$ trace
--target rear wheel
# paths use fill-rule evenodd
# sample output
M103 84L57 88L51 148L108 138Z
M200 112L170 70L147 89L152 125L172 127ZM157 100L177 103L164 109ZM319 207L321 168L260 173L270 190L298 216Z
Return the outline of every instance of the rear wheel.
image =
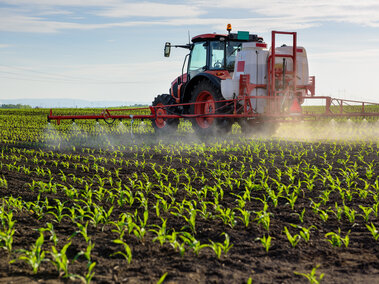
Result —
M152 119L152 125L156 132L160 132L164 130L165 132L168 130L176 131L179 123L179 119L159 117L157 117L169 114L177 114L177 107L173 106L176 103L174 99L171 95L167 94L161 94L156 97L153 102L152 105L155 109L157 115L156 119Z
M223 102L217 102L223 100L224 100L219 89L210 82L205 80L198 83L193 89L191 93L191 99L190 114L196 115L192 120L193 127L196 132L202 135L210 135L226 133L230 131L232 126L232 119L220 118L212 117L211 114L224 114L229 113L231 108ZM211 115L209 116L204 116L205 115Z

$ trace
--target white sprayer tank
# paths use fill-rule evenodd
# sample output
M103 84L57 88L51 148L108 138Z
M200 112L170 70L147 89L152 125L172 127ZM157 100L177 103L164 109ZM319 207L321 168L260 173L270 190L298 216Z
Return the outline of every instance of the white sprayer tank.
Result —
M234 72L231 79L221 80L221 90L222 94L225 99L232 99L238 96L239 92L239 82L241 74L250 74L250 84L267 84L267 59L269 52L268 50L263 50L262 43L252 42L242 43L242 49L237 53L236 58ZM250 101L255 112L263 114L266 101L265 99L260 99L254 98ZM250 96L266 96L267 93L266 89L256 88L251 92Z
M297 46L297 50L296 61L297 61L296 68L297 68L296 73L296 79L297 77L296 85L299 86L305 85L309 85L309 76L308 63L306 51L304 47ZM292 55L293 47L284 45L280 47L275 48L276 55ZM286 71L293 71L293 62L292 58L286 57ZM283 68L283 57L276 57L275 62L275 67ZM302 90L304 96L306 95L306 91ZM271 48L270 53L271 55Z
M272 50L263 49L262 43L252 42L242 43L242 49L237 53L236 58L234 72L231 79L221 80L221 90L222 94L225 99L233 99L237 97L239 93L239 82L241 74L250 74L250 84L262 84L267 85L267 67L268 57ZM307 55L305 49L302 47L297 47L297 79L296 84L299 86L309 84L309 76ZM263 114L266 103L266 99L252 98L251 102L254 112ZM293 48L292 46L282 46L275 49L277 55L284 54L292 54ZM251 92L250 96L267 96L267 89L260 88L256 88ZM291 71L293 70L293 60L286 56L286 70ZM276 67L283 68L283 57L276 57L275 63ZM306 91L302 89L303 95L306 95Z

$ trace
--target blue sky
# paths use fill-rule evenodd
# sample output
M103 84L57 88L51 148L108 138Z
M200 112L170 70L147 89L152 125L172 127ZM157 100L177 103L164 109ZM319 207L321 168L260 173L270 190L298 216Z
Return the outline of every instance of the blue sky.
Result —
M91 100L117 100L150 103L157 94L167 92L171 81L181 73L185 50L173 49L170 58L163 58L163 46L166 41L181 44L188 42L188 31L191 36L210 32L225 33L226 23L231 23L234 31L243 30L260 35L270 44L270 30L298 31L298 44L306 48L308 55L310 74L316 76L316 93L321 95L379 102L379 0L353 0L272 0L231 0L153 1L99 0L0 0L0 99L41 98L69 98Z

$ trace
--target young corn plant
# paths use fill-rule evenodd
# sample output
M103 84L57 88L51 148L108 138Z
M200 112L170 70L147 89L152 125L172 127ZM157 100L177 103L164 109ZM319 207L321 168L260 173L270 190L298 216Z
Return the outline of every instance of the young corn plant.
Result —
M305 240L307 242L309 242L310 238L310 233L311 229L317 229L317 227L313 225L312 225L309 227L308 228L293 224L291 224L291 226L301 230L300 231L299 234L301 238Z
M355 221L355 212L357 212L353 209L350 209L348 206L344 205L344 212L348 219L350 223L354 223Z
M237 222L235 219L235 213L232 209L228 208L224 209L220 206L217 206L216 211L221 214L219 214L215 216L221 218L223 222L225 225L229 225L232 229L236 224Z
M157 240L159 241L161 246L164 244L167 239L167 219L163 219L162 217L162 224L161 226L157 225L152 225L152 226L157 228L157 230L153 229L148 230L156 234L156 237L153 238L153 242L157 241Z
M266 251L267 254L271 246L271 243L272 237L268 235L266 238L265 234L263 237L255 239L258 240L259 240L263 246Z
M79 278L82 282L86 284L90 284L95 274L95 272L93 272L94 267L96 266L96 262L90 262L92 263L88 263L87 268L87 272L84 276L80 275L72 275L74 279L75 278Z
M179 233L174 231L174 232L170 233L172 234L167 236L168 241L173 248L177 251L179 251L180 254L183 258L185 251L185 247L186 243L184 242L180 243L177 239L177 237Z
M128 261L128 264L130 264L132 259L132 253L129 245L125 242L119 239L115 239L117 240L113 240L114 243L123 245L124 249L125 252L119 251L116 252L111 255L111 256L120 254L121 255Z
M44 242L44 236L42 232L40 232L40 236L39 237L36 241L30 248L30 250L28 250L22 249L18 251L22 253L16 260L12 260L11 263L17 262L15 261L20 260L24 261L30 265L32 269L34 274L37 274L39 268L43 260L44 262L45 260L45 251L42 250L42 246Z
M90 236L88 236L88 230L87 232L88 224L88 220L85 225L79 224L81 223L76 223L78 230L71 235L69 239L70 239L77 235L77 234L81 234L87 243L90 242Z
M251 211L239 208L236 209L239 210L241 212L241 216L237 216L237 218L241 220L247 229L248 225L249 227L250 219Z
M8 184L6 179L5 179L3 175L2 179L0 176L0 187L3 188L8 188Z
M219 260L221 257L222 252L224 252L225 257L226 256L228 252L233 246L234 245L230 243L230 238L228 234L227 233L223 233L221 234L225 236L225 240L223 244L221 243L210 241L212 243L209 245L210 249L211 247L217 256Z
M296 247L296 246L300 240L301 238L302 237L298 234L295 234L293 237L286 226L284 228L285 235L286 233L287 238L291 244L293 246L291 247Z
M180 236L180 237L184 242L186 244L191 248L192 248L196 256L198 256L200 252L203 248L209 247L209 245L207 244L201 244L195 237L190 234L186 232L182 232L182 233Z
M66 278L70 276L68 272L68 266L69 262L68 258L66 254L68 248L71 244L71 242L68 242L59 252L55 246L52 246L52 250L49 252L52 258L50 261L56 268L59 274L59 277L62 277Z
M371 223L371 225L366 224L367 229L371 232L372 235L376 242L378 240L379 236L379 231L378 231L373 223Z
M187 210L189 214L189 217L185 216L187 215L182 215L182 216L186 221L189 224L185 226L181 229L188 227L191 230L193 234L196 234L196 209L192 208L192 209Z
M56 203L56 206L48 206L48 209L56 209L54 210L48 211L47 214L51 214L52 215L55 217L55 222L60 223L64 217L69 217L69 215L67 214L63 214L63 210L67 209L68 208L63 205L67 202L63 202L63 203L59 200L58 199L54 199Z
M344 211L342 207L338 206L337 202L335 202L335 210L332 209L328 210L330 212L334 214L338 221L340 221L342 217L342 214Z
M92 243L92 241L89 241L88 243L85 251L81 251L74 257L74 261L76 261L80 256L84 256L88 263L88 266L92 263L91 254L92 251L95 246L95 243Z
M294 206L296 201L298 197L297 192L296 194L295 190L287 197L285 197L288 201L290 205L292 211L293 209L294 211Z
M142 242L144 241L144 237L147 231L146 232L146 228L148 217L148 210L145 210L143 215L143 219L141 219L138 215L139 224L141 225L139 225L135 223L131 225L133 229L133 233L137 238L139 240Z
M301 223L305 222L304 221L304 217L306 209L304 207L302 211L300 212L302 213L296 213L298 216Z
M319 217L324 221L322 222L326 222L329 216L326 211L325 211L321 209L319 209L318 212Z
M13 213L11 212L8 213L3 211L3 208L0 208L0 218L1 216L3 230L0 230L0 246L6 249L6 251L7 249L9 256L12 251L13 237L15 230L14 226L16 221L13 220Z
M373 211L372 207L366 207L362 205L359 205L359 207L363 212L363 214L361 214L363 217L366 223L368 223L370 215Z
M165 272L160 278L157 282L157 284L161 284L165 282L164 281L166 278L168 274L168 272Z
M258 224L262 224L262 225L267 232L269 232L270 222L270 215L272 215L273 214L266 211L268 207L267 203L266 203L263 210L254 213L256 214L256 218L253 220L257 221Z
M341 235L341 230L342 229L338 228L338 233L332 232L325 234L325 238L326 237L328 242L334 247L341 247L342 243L343 244L346 246L344 247L348 247L349 243L349 239L350 229L344 238Z
M319 284L324 277L324 273L321 273L321 274L317 276L316 273L316 271L319 267L319 265L315 266L310 273L304 273L296 272L295 270L294 274L301 276L304 276L310 282L308 283L315 284Z

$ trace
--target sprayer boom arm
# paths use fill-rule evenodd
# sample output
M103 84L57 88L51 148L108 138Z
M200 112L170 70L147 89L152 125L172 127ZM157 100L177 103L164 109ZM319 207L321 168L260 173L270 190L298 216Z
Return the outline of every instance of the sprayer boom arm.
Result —
M215 109L214 113L200 114L171 114L167 112L163 114L157 112L158 109L169 109L173 105L165 105L136 108L122 109L104 109L100 114L88 115L54 115L52 109L47 117L48 122L55 120L59 125L61 120L103 120L112 124L115 120L132 119L150 120L163 119L171 119L207 117L231 119L246 118L256 118L260 117L274 120L288 122L293 118L306 120L311 119L339 117L375 117L379 116L379 103L373 103L362 101L339 99L326 96L316 96L308 97L300 97L304 100L324 100L325 104L322 112L314 112L302 111L299 105L299 109L296 113L286 112L286 113L274 111L268 111L262 114L257 113L241 104L241 98L218 101L216 103L220 102L233 108L233 111L227 114L222 112L222 110ZM245 104L252 99L264 99L279 104L282 97L264 96L245 96L244 100ZM131 114L132 111L150 111L150 114ZM199 102L195 103L179 104L177 106L200 104L204 104L207 102ZM349 111L353 103L354 104L355 110L359 107L360 111ZM375 106L374 111L368 111L368 106Z

